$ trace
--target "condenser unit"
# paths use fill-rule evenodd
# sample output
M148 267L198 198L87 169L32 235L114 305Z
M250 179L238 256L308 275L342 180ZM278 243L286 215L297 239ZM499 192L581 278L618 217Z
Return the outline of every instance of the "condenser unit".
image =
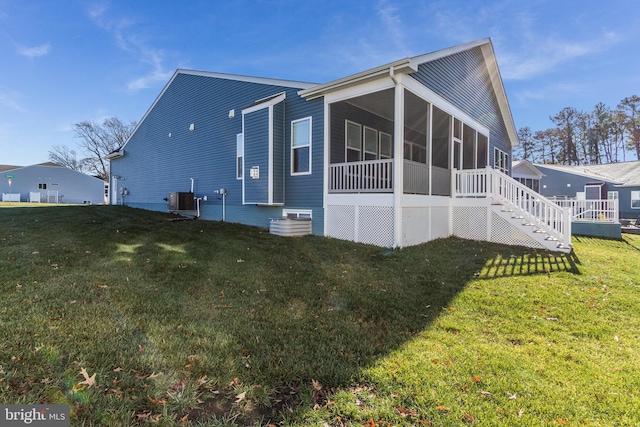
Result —
M190 192L173 192L169 194L169 212L182 211L190 211L194 210L194 193Z

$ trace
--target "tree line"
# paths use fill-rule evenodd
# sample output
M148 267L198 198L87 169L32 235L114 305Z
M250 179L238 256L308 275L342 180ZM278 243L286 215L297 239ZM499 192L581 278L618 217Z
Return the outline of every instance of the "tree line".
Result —
M520 144L513 152L514 158L527 160L533 163L562 164L571 165L612 163L626 160L627 154L635 153L636 159L640 159L640 97L635 95L623 99L614 110L601 102L597 103L592 112L582 112L573 107L566 107L556 114L549 117L555 127L534 132L528 127L519 128L518 133Z

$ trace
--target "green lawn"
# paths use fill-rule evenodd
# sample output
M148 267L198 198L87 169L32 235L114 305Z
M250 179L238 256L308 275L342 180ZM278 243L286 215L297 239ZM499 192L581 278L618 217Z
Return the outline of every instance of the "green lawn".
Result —
M172 221L169 215L114 206L0 208L0 403L65 403L71 406L72 425L156 425L213 426L278 425L359 426L560 425L627 426L640 425L640 236L625 235L623 241L574 237L575 252L569 255L450 238L396 251L319 237L281 238L256 228L226 223L199 221Z

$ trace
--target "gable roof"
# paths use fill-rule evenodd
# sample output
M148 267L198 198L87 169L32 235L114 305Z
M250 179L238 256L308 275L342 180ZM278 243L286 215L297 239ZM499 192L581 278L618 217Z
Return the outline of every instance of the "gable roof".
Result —
M491 82L508 135L514 146L519 142L516 129L493 48L490 38L482 39L444 49L421 55L402 59L323 84L299 91L299 95L307 99L313 99L335 91L386 76L392 76L399 73L411 73L417 71L419 65L469 50L480 47L488 70Z
M628 162L619 162L606 164L590 165L580 165L576 166L543 164L536 166L540 168L546 168L585 177L591 178L595 180L602 180L614 183L617 186L625 187L628 186L640 186L640 161L632 161Z
M529 171L532 175L537 176L540 178L546 175L541 172L538 168L528 161L526 160L514 160L512 163L512 175L515 177L518 170L525 170Z

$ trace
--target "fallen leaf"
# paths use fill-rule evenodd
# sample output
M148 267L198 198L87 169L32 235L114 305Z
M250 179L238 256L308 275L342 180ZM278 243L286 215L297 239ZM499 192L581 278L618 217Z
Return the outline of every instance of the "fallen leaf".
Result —
M118 367L114 369L113 368L113 372L120 372L124 370L122 369L124 368Z
M242 392L236 396L235 403L238 403L245 399L246 393L247 392Z
M480 395L481 394L485 396L492 396L492 393L485 391L480 391Z
M167 403L168 402L164 399L161 400L155 399L150 396L148 396L148 400L152 403L158 405L163 405Z
M86 379L78 384L82 384L87 385L87 388L91 388L95 383L95 379L96 375L95 373L91 376L89 376L85 368L81 368L80 374Z
M440 405L436 407L437 410L442 412L446 412L450 410L450 408L442 405Z
M417 416L417 413L411 410L407 409L403 407L399 407L401 408L397 408L396 410L401 417L412 416Z
M322 384L317 381L313 379L312 380L312 385L315 390L322 390Z
M557 420L558 423L564 425L568 425L571 423L567 420L562 419L564 418L559 417Z
M181 424L187 421L189 416L189 414L186 414L185 416L179 419L178 424Z
M454 307L449 307L448 310L451 311L456 311L458 310Z
M515 400L517 397L517 395L516 394L512 394L508 392L506 392L506 396L511 400Z
M474 420L473 416L467 413L464 413L463 416L462 421L472 424L474 421Z
M479 376L477 375L473 377L472 380L473 383L478 383L482 381L482 378Z

